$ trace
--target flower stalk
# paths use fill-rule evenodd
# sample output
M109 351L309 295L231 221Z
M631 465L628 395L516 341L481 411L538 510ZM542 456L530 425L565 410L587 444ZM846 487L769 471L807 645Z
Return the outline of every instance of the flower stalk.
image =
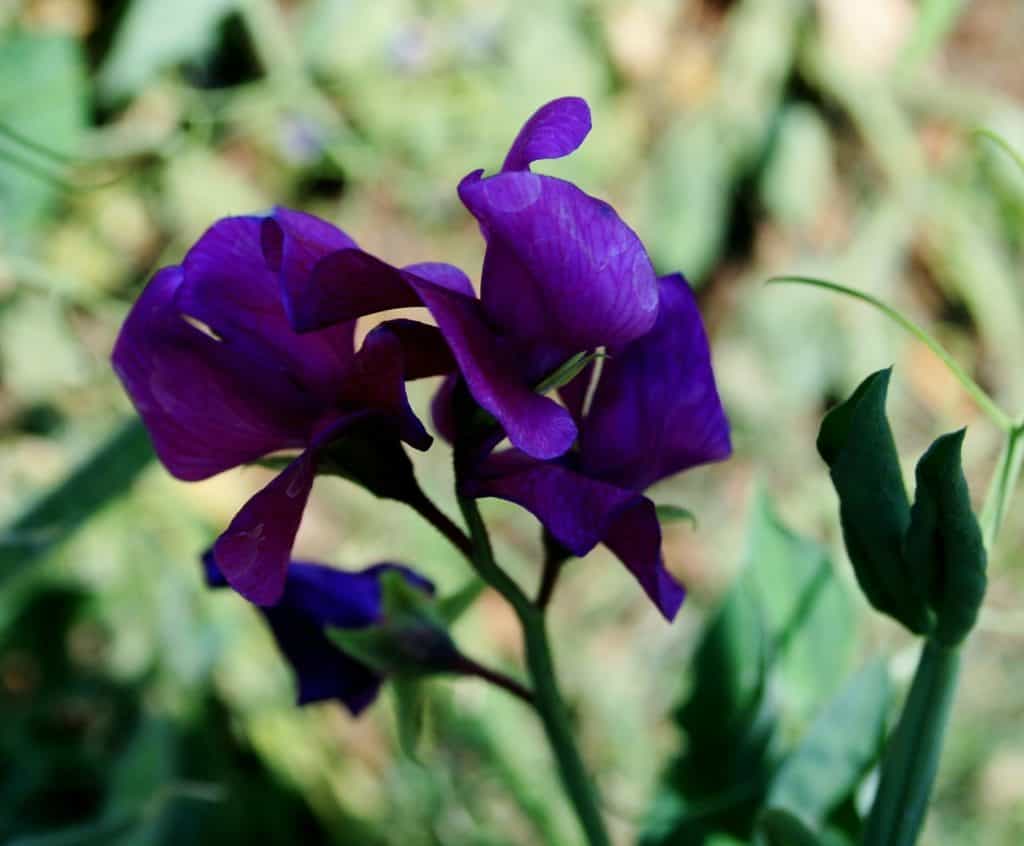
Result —
M586 770L573 737L565 704L560 693L549 644L543 611L535 606L521 589L495 561L489 537L475 500L463 497L458 501L469 528L474 547L473 563L480 577L503 596L514 609L523 631L527 666L533 689L533 705L541 721L556 761L560 779L590 846L610 846L611 842L601 815L594 785Z

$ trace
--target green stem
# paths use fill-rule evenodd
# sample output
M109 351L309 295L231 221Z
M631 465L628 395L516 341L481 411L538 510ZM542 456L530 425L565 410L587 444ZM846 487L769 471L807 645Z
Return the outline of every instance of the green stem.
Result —
M885 754L878 791L867 821L862 842L866 846L914 846L926 812L940 757L943 739L956 689L960 660L959 648L946 648L928 639L921 654L906 703Z
M947 647L927 639L919 660L908 697L895 730L885 751L879 788L866 825L862 842L866 846L912 846L916 843L924 818L937 771L945 732L957 685L960 660L959 647ZM1010 426L996 472L992 480L980 518L985 547L990 555L1016 486L1024 456L1024 422Z
M543 612L534 605L518 585L495 562L488 534L475 500L461 497L459 503L470 531L474 549L474 565L480 577L500 593L513 607L523 630L527 665L533 688L533 704L540 718L557 763L559 775L590 846L610 846L611 842L601 816L594 786L584 766L573 737L566 707L560 694L549 645Z
M941 360L979 407L999 428L1008 433L1014 430L1014 422L962 368L932 335L896 310L874 296L847 286L821 279L799 276L778 276L767 280L767 284L789 283L802 284L821 288L846 295L870 304L891 319L924 344Z
M1019 477L1024 456L1024 425L1018 424L1012 428L1007 437L996 472L992 479L980 517L985 547L990 555L997 535L1000 530Z

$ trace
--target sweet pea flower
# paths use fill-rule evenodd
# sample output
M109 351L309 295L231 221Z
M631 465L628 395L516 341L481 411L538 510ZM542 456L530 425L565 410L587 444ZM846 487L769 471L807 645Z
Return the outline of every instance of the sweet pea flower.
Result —
M214 546L213 555L227 583L256 604L270 605L280 600L295 537L317 470L365 477L376 494L401 499L417 495L410 467L399 440L425 450L432 440L407 403L404 380L448 372L455 364L437 329L414 321L386 321L369 333L357 353L352 321L302 336L293 332L280 290L296 275L304 275L320 257L355 244L345 233L314 217L278 208L269 217L229 217L214 224L188 252L181 264L158 271L133 307L114 346L113 365L148 430L158 457L173 475L182 480L200 480L278 452L300 450L297 456L241 509Z
M621 347L652 329L658 312L658 283L653 267L640 240L607 203L590 196L569 182L529 171L534 160L566 156L579 146L591 127L588 105L580 98L563 98L544 105L526 122L510 149L500 173L484 178L479 170L468 175L459 186L459 197L478 221L487 244L479 299L464 275L431 264L397 269L353 247L343 247L319 259L307 274L293 274L284 287L293 323L298 332L317 330L390 308L423 305L429 310L449 346L461 376L476 403L496 419L514 446L533 458L550 459L566 453L578 437L576 421L564 407L535 391L536 384L572 355L604 346Z
M283 591L277 603L260 609L281 652L291 666L297 678L298 705L328 700L340 700L354 717L364 710L377 696L383 677L372 669L344 652L326 636L326 628L362 629L378 623L382 620L382 576L389 572L400 572L411 585L428 593L434 592L432 584L414 571L401 565L382 563L358 572L346 572L319 564L293 561L288 569ZM207 584L214 588L226 586L228 582L218 565L214 552L210 550L202 557Z
M623 562L666 619L673 619L683 600L684 590L665 568L661 553L661 531L654 504L642 492L657 481L694 466L727 458L731 451L729 426L716 389L706 334L692 292L683 277L676 275L659 279L660 312L652 330L633 342L609 347L588 408L583 408L596 369L591 366L567 386L561 393L580 430L579 449L555 461L540 461L514 449L492 454L461 480L462 494L477 497L497 497L517 503L535 515L551 535L573 555L582 556L602 542Z

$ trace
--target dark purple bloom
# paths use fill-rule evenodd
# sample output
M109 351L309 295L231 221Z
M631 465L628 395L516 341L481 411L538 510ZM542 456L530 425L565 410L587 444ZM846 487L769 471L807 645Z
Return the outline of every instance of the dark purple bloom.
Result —
M382 618L382 594L381 577L390 570L402 573L410 584L428 593L433 593L433 584L408 568L393 564L378 564L358 572L346 572L318 564L293 561L288 569L283 592L276 604L260 608L282 653L291 665L297 677L298 705L333 699L341 701L353 715L357 715L375 699L383 678L364 664L349 656L327 638L327 628L360 629L379 623ZM229 584L217 564L214 553L212 549L202 557L207 583L212 587L222 587Z
M404 457L398 439L424 450L432 440L408 405L405 380L450 371L454 365L446 343L434 327L406 320L382 322L355 351L353 321L299 336L292 328L281 289L306 276L320 257L355 244L348 236L329 224L304 214L278 208L270 217L233 217L216 222L189 251L181 265L159 270L134 306L116 342L112 363L150 433L158 456L175 477L195 481L282 450L301 450L285 469L243 507L213 548L220 570L235 589L257 604L271 604L280 599L292 546L315 474L338 444L354 439L373 443L361 453L384 461L373 476L379 495L400 497Z
M579 450L554 461L539 461L515 449L491 455L462 480L463 493L477 497L494 496L515 502L535 514L552 536L574 555L583 556L601 541L621 559L665 617L672 620L682 601L685 591L666 570L661 556L661 532L654 505L642 492L659 480L696 465L726 458L731 452L729 426L716 389L707 339L691 290L682 276L661 277L659 318L649 333L627 344L610 346L588 409L583 408L595 368L589 368L566 387L562 396L580 428Z
M320 259L306 276L294 275L285 281L293 323L300 332L341 324L366 314L397 307L421 305L429 309L448 344L473 399L499 422L514 446L533 457L546 460L564 454L577 438L576 422L564 407L534 391L536 384L571 355L600 346L620 346L641 336L653 326L658 311L658 287L654 270L641 242L610 206L562 180L529 172L531 161L567 155L581 144L590 127L589 111L584 100L568 97L543 106L525 125L514 142L501 172L485 179L478 170L465 178L458 189L461 199L478 220L487 245L479 300L465 277L444 266L420 265L397 269L347 244Z

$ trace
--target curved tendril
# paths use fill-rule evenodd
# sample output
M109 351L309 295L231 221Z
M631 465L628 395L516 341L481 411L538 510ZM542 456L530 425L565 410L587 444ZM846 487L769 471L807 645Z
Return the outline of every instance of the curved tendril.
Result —
M836 283L812 277L796 276L777 276L769 279L765 284L777 284L786 283L807 285L824 289L849 296L869 304L884 314L925 345L940 359L978 406L999 428L1008 433L1014 429L1014 421L996 403L967 373L938 342L932 335L895 309L870 294Z

